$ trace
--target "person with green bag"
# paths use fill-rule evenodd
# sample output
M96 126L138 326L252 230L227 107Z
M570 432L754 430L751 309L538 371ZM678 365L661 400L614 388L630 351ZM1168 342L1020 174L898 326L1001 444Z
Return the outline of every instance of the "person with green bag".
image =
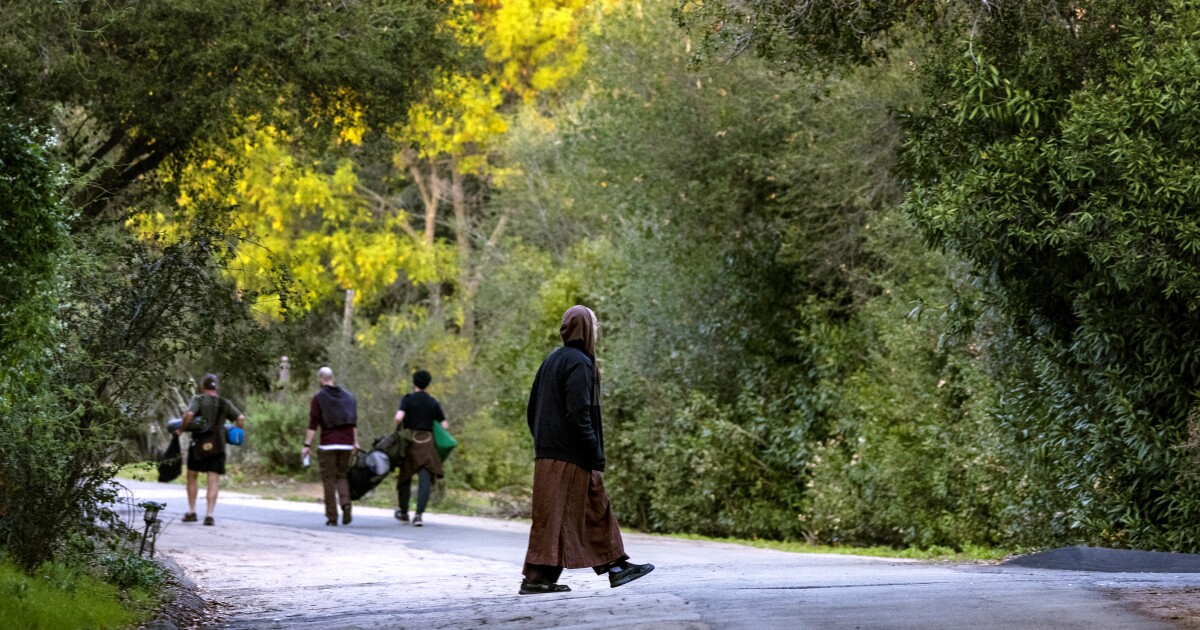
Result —
M428 502L433 480L444 477L442 461L456 443L445 431L448 427L444 412L438 400L425 391L432 382L432 375L426 370L418 370L412 377L414 391L402 397L394 419L398 428L409 443L406 455L397 478L397 507L394 517L402 522L409 522L408 511L411 499L411 487L413 475L418 476L418 487L416 511L410 522L415 527L423 526L423 513ZM435 438L435 433L446 433L440 440Z

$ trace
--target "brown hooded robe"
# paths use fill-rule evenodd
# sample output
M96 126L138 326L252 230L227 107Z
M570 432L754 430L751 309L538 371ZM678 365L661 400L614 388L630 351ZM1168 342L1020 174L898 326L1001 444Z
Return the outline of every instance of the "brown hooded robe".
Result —
M576 464L555 459L539 458L535 463L532 503L532 523L524 573L530 581L555 582L562 568L594 568L599 574L616 562L627 559L618 524L605 491L602 471L586 469ZM596 316L588 307L572 306L563 316L560 332L564 345L572 345L583 350L591 357L595 356ZM595 386L598 390L600 378L596 368ZM593 400L600 399L596 390Z

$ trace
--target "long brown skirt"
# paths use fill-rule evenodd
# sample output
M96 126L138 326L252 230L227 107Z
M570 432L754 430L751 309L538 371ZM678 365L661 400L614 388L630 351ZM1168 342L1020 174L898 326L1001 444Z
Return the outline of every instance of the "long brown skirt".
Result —
M401 466L400 479L409 479L421 469L426 469L436 478L441 479L444 475L442 462L437 453L432 433L427 431L413 431L414 441L409 445L407 454Z
M532 500L532 525L525 563L555 567L578 568L603 566L626 557L618 524L603 486L603 472L589 471L568 462L548 459L536 459Z

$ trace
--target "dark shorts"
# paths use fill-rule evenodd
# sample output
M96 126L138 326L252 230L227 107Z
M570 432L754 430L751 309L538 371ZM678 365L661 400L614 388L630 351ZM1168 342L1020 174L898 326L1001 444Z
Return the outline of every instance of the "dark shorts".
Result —
M187 467L190 471L201 472L212 472L223 475L226 471L226 457L225 452L202 460L195 458L193 448L188 448Z

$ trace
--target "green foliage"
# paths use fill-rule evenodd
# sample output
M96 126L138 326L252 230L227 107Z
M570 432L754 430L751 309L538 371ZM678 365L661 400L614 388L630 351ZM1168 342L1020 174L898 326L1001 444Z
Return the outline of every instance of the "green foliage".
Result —
M1062 499L1061 526L1070 537L1110 545L1183 551L1200 548L1194 525L1200 510L1196 482L1185 477L1192 464L1175 448L1184 442L1199 369L1192 359L1200 342L1195 333L1200 302L1200 225L1189 209L1195 195L1197 75L1199 49L1191 35L1200 25L1200 9L1182 2L1133 3L1113 2L1091 5L1075 36L1046 27L1018 36L1007 19L993 19L976 49L978 57L945 61L955 80L936 93L947 105L916 122L905 160L916 179L906 206L929 239L973 262L997 319L998 351L992 358L1005 369L1014 414L1000 418L1022 441ZM1104 43L1081 59L1065 56L1084 42ZM1060 80L1046 85L1040 74L1056 64L1064 69ZM1036 51L1035 64L1017 48Z
M28 568L68 552L71 541L80 539L115 540L127 530L111 507L117 499L117 492L109 483L118 468L109 461L117 442L110 433L116 425L110 421L88 425L61 405L61 401L35 387L7 388L15 403L6 410L0 426L0 543L13 560Z
M62 337L56 333L61 323L53 318L62 287L58 269L70 249L65 237L65 218L54 192L57 181L53 167L28 133L2 122L0 187L13 204L3 220L5 238L15 239L2 255L2 310L0 314L0 404L0 543L22 566L33 567L50 558L68 536L82 529L94 529L113 515L103 507L112 494L102 483L113 470L104 464L111 441L97 426L78 423L81 410L72 409L67 393L56 389L60 355L48 346Z
M788 0L760 0L751 4L729 1L677 0L674 15L680 25L691 29L701 37L701 45L695 55L696 61L721 60L751 51L758 55L801 68L833 69L840 64L868 63L887 54L888 50L880 41L886 42L889 34L906 21L935 20L953 3L930 3L890 0L868 0L849 3L836 0L817 0L799 3Z
M365 110L366 121L377 129L400 121L439 69L453 58L458 44L440 24L452 8L448 3L381 0L330 5L290 2L188 0L170 3L68 1L51 3L27 3L9 8L0 24L0 97L23 113L41 120L59 113L65 161L90 179L73 199L91 217L112 209L106 202L171 157L205 138L219 137L240 116L296 111L308 124L332 127L341 113L333 103L346 94Z
M5 199L5 211L0 218L0 361L9 366L35 352L39 342L44 343L50 332L49 317L54 306L52 286L56 262L65 243L66 216L57 198L56 190L60 183L55 166L37 140L37 135L10 122L5 112L0 109L0 198Z
M301 452L309 419L309 398L301 394L282 393L274 398L267 396L255 396L248 401L248 408L253 409L252 415L248 410L247 439L243 447L253 454L258 463L277 473L298 472L302 470Z
M881 257L881 269L874 278L885 289L865 307L856 323L843 333L852 343L829 337L830 326L817 331L827 342L815 344L832 363L857 366L841 380L830 384L839 400L836 429L829 438L816 445L808 465L811 478L805 521L810 539L844 543L963 549L972 543L992 546L1013 541L1004 510L1012 504L1016 476L1007 453L1005 435L993 421L997 392L969 343L965 347L938 340L944 323L934 307L906 317L914 303L938 305L950 299L944 258L925 251L893 212L872 220L868 247ZM865 353L858 361L844 355L845 351Z
M102 580L60 563L46 563L27 573L11 562L0 560L0 615L7 628L37 630L73 630L79 628L124 628L140 621L145 612L136 610L126 605L127 600L145 600L145 593L138 588L162 586L160 582L154 581L140 585L130 584L123 587ZM119 588L135 587L123 597Z
M904 207L928 242L966 261L981 290L979 298L963 296L952 302L949 332L987 331L979 353L1003 388L994 416L1003 438L994 452L1016 478L1003 513L1009 524L1048 543L1069 541L1181 551L1196 549L1197 488L1185 446L1188 415L1194 408L1198 262L1193 212L1197 47L1192 35L1200 25L1200 13L1192 3L1168 0L1106 0L1079 5L1027 0L1002 6L955 1L929 10L875 14L883 3L863 3L851 17L873 19L859 44L901 58L897 40L873 37L882 32L922 40L929 55L911 59L929 108L909 118L900 171L911 180ZM696 23L724 27L713 19L742 11L747 20L730 22L737 38L718 34L708 41L721 51L737 40L791 67L842 66L862 59L841 42L810 36L838 3L755 3L714 2L692 12Z
M614 506L628 523L656 531L679 531L710 535L727 535L750 538L794 539L803 536L802 522L797 518L803 494L803 479L764 452L764 440L742 423L736 409L725 408L697 393L671 417L644 415L610 438L608 448L620 456L621 466L614 466L608 477L617 491L613 492Z
M119 549L101 554L98 560L105 580L109 583L117 586L123 590L136 589L144 591L151 591L162 587L167 578L168 574L164 568L152 560L137 555L127 549Z
M533 461L529 454L532 449L532 440L526 427L515 423L506 422L496 417L495 410L485 408L462 424L463 429L452 431L461 444L446 462L447 482L456 487L464 487L476 490L498 490L511 492L516 489L527 488L532 475Z

